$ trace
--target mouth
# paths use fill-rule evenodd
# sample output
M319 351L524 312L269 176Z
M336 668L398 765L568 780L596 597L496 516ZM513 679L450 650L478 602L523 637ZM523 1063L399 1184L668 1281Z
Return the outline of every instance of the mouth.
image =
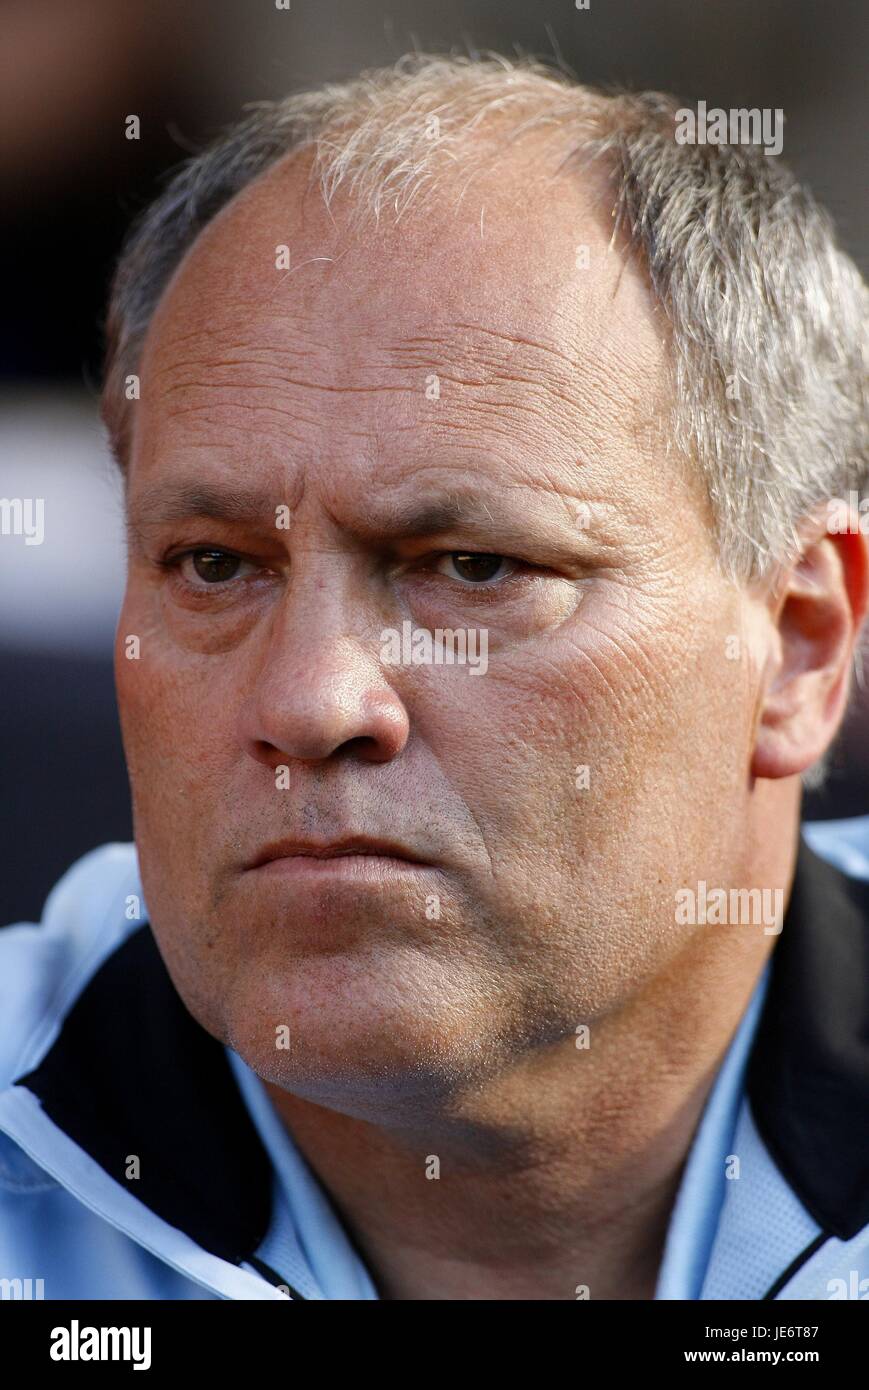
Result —
M357 877L379 876L432 868L431 863L400 843L366 837L351 837L339 840L325 842L285 840L272 843L262 848L246 866L247 870L264 870L273 872L314 874L328 872Z

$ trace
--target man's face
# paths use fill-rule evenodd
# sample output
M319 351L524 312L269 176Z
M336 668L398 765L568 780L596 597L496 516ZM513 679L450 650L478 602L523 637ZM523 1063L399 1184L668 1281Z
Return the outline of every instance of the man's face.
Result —
M133 527L128 587L116 644L116 671L140 862L152 924L178 989L196 1017L272 1082L358 1114L476 1080L624 1003L693 942L694 929L675 925L674 892L701 879L725 884L741 851L754 696L743 663L727 659L727 637L740 632L740 596L717 573L706 502L666 455L649 426L667 400L665 330L638 271L607 247L609 228L573 179L544 180L534 161L479 178L456 209L455 192L401 223L347 235L305 189L306 171L281 165L240 196L199 239L160 305L143 356L128 496ZM384 631L469 631L486 662L391 662ZM387 843L386 857L304 858L304 852L359 840ZM281 840L286 857L259 862Z

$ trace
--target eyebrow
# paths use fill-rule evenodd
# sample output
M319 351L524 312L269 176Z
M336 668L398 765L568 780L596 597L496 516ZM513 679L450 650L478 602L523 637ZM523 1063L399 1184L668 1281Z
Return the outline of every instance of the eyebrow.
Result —
M407 539L436 534L448 530L462 522L473 524L477 522L494 520L490 509L483 499L475 495L449 494L443 497L424 501L412 501L403 505L388 505L377 519L378 529L383 529L396 538Z
M261 520L264 515L274 512L274 505L270 496L263 490L234 486L220 488L197 482L180 480L152 485L130 502L127 525L135 532L140 533L169 522L197 517L233 522Z
M261 522L264 516L271 517L280 501L261 489L232 485L218 487L195 481L179 480L154 484L131 500L128 511L128 525L133 534L143 534L166 523L194 518L203 518L228 522ZM370 520L380 529L388 530L392 535L408 539L442 531L463 521L493 520L490 507L475 495L448 494L428 501L414 501L401 505L387 505L381 514Z
M127 519L128 541L137 548L145 549L148 535L170 522L197 518L262 527L266 519L272 524L276 507L287 503L269 489L233 484L212 485L193 478L178 478L152 484L130 501ZM526 498L504 514L479 493L459 489L424 498L410 498L406 502L384 501L363 516L357 516L351 529L369 545L385 537L397 541L439 536L458 526L486 527L493 545L503 535L505 544L514 541L518 526L530 525L532 513ZM575 536L563 553L575 556ZM498 496L503 501L506 488Z

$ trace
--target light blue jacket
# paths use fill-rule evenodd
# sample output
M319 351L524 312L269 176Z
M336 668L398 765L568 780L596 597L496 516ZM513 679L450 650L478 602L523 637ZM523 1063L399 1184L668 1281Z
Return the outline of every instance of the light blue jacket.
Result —
M0 1297L127 1299L376 1299L376 1288L325 1194L275 1115L261 1081L235 1053L216 1042L192 1020L171 985L149 929L134 845L112 844L95 850L77 862L51 891L40 925L20 924L0 930ZM869 1106L866 960L869 925L869 817L806 827L795 883L784 929L721 1066L690 1151L670 1223L656 1294L658 1299L869 1299Z

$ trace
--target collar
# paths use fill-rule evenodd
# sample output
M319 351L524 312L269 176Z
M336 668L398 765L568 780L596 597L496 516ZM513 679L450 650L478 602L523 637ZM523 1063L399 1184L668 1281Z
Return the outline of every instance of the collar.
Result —
M699 1300L709 1269L717 1231L728 1187L725 1165L728 1158L741 1151L734 1145L734 1136L744 1095L745 1070L768 988L771 966L767 963L758 981L716 1076L688 1154L668 1226L665 1246L654 1295L656 1300Z
M50 1118L124 1188L131 1188L126 1175L130 1155L140 1158L140 1176L133 1186L134 1194L157 1215L195 1240L202 1248L235 1265L251 1259L267 1231L271 1212L272 1168L231 1073L223 1046L192 1019L171 981L147 923L126 939L96 972L65 1019L58 1038L40 1064L15 1082L35 1094Z
M267 1234L271 1212L272 1165L233 1077L224 1047L191 1017L171 981L148 923L129 936L96 972L65 1019L57 1039L39 1065L16 1082L36 1095L50 1118L124 1188L129 1154L141 1159L136 1196L157 1215L195 1240L202 1248L236 1265L251 1259ZM748 1066L747 1088L759 1132L782 1173L808 1211L825 1231L847 1241L869 1222L869 1026L865 986L869 949L869 884L852 880L818 857L801 840L792 892L782 931L772 952L770 983Z
M869 883L850 878L814 853L801 838L790 899L781 934L773 950L770 986L748 1068L747 1089L757 1129L781 1172L823 1231L847 1241L869 1224L869 996Z

